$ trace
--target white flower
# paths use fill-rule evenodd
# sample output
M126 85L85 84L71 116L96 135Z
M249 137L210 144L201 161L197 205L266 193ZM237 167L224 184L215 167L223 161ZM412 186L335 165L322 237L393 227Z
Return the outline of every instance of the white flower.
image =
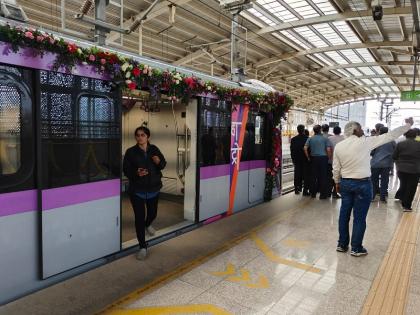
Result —
M127 80L125 81L127 85L133 82L131 80Z
M180 81L179 80L175 80L175 84L179 84Z
M149 68L148 76L152 76L152 70L151 72Z
M80 56L82 54L82 50L79 48L78 47L77 52Z
M125 63L121 66L121 70L125 72L129 66L129 63L125 62L127 63Z
M209 91L213 89L211 88L213 87L209 86L207 88Z
M127 79L131 77L131 73L129 70L128 73L127 71L125 76Z
M83 65L87 65L88 63L84 61L82 63Z

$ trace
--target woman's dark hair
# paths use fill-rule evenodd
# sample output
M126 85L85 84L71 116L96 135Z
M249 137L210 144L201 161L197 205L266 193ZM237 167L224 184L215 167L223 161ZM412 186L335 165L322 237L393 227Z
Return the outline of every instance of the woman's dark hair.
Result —
M411 129L409 130L405 133L405 137L409 139L413 139L416 138L417 134L417 131L415 129Z
M134 135L136 136L138 131L142 131L146 134L149 139L150 137L150 131L147 127L143 126L139 127L138 126L135 130Z

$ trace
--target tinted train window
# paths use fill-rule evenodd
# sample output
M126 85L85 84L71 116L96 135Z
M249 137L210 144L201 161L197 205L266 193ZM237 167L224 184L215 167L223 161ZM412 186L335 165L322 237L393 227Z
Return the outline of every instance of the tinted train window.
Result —
M0 175L8 175L17 173L20 168L21 164L21 96L16 86L6 85L0 82Z
M199 148L200 162L200 166L206 166L230 163L230 152L231 104L225 101L208 98L200 98L201 111L200 116L200 130L199 139L200 143Z
M50 188L89 182L120 177L120 159L121 155L120 138L119 98L117 92L113 91L110 84L106 81L69 75L64 75L46 71L40 71L42 143L43 149L43 182L44 188Z
M248 121L247 121L241 157L241 161L256 160L261 160L265 159L264 156L263 138L264 134L264 116L256 112L252 112L250 111L248 115Z

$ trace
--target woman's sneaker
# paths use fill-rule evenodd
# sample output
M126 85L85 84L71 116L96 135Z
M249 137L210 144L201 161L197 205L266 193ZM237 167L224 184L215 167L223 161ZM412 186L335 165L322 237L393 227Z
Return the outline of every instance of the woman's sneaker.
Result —
M146 228L146 232L151 236L154 236L156 232L156 231L150 224L150 226Z
M368 254L368 251L363 247L359 248L361 249L352 249L351 251L351 255L357 257L363 256Z
M147 256L147 249L145 248L141 248L137 254L136 257L137 260L145 260L145 259Z
M348 250L348 246L345 246L338 244L336 250L338 252L347 252Z

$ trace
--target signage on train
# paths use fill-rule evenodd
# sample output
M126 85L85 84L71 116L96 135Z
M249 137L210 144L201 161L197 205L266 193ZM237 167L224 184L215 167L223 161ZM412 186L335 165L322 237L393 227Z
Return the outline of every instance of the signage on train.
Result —
M401 101L420 101L420 90L416 90L412 91L402 91L401 94Z

